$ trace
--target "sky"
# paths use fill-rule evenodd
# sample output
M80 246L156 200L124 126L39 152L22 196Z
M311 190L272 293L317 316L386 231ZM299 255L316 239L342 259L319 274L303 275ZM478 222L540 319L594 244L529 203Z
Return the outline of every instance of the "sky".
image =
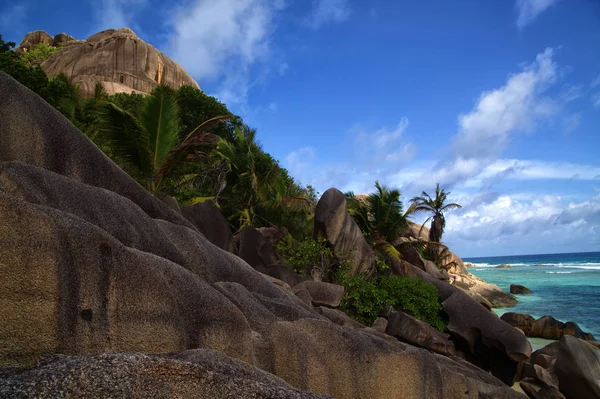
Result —
M461 257L592 251L600 251L600 1L596 0L234 0L194 0L171 2L148 0L113 0L45 2L0 0L0 35L18 43L27 32L39 29L55 34L63 31L81 40L103 29L128 27L183 66L207 93L215 96L257 130L260 143L300 182L312 185L321 193L330 187L357 193L372 193L375 181L399 189L406 208L410 199L424 190L432 194L438 181L463 208L449 213L443 241ZM417 215L413 221L422 222L427 215Z

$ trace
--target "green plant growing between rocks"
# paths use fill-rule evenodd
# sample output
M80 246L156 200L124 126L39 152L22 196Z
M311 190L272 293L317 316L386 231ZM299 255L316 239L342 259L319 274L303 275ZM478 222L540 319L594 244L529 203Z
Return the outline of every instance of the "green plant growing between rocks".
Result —
M281 241L276 248L278 254L282 259L286 265L293 269L297 273L301 275L310 275L313 269L317 269L321 271L322 275L332 282L335 278L335 272L343 266L335 257L332 250L326 246L326 241L323 237L316 240L312 239L308 239L300 242L294 242L289 235L287 239Z
M372 279L363 274L354 276L346 277L343 282L346 291L340 306L349 316L366 325L372 325L373 321L389 306L418 318L440 331L444 331L448 326L439 300L438 293L435 287L424 283L418 279L395 275L391 276L380 276Z

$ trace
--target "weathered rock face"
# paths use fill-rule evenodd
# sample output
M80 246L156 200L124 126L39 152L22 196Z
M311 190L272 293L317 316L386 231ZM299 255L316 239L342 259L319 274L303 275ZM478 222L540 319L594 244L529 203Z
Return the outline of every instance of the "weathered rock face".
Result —
M54 38L46 32L41 30L31 32L27 33L18 46L15 50L16 52L20 53L28 51L30 48L41 43L49 45L53 45Z
M448 328L458 349L472 356L469 360L483 368L489 370L496 376L511 386L517 371L518 363L525 360L531 356L531 347L524 334L504 322L492 313L486 311L461 291L453 294L442 303L444 310L449 316Z
M523 314L511 312L507 312L502 315L501 319L512 326L517 328L524 332L526 336L530 336L533 324L535 323L535 319L531 316L527 314Z
M149 356L133 353L112 353L75 357L55 356L32 368L19 372L0 374L0 398L35 397L52 399L68 397L77 398L159 398L172 397L223 398L227 397L246 398L325 398L326 396L296 390L277 377L254 367L246 363L234 360L218 352L204 349L200 349L171 354Z
M245 397L243 392L256 393L256 397L301 397L299 393L283 385L272 391L276 380L240 366L231 367L232 357L276 375L297 389L327 394L340 398L522 398L497 379L461 361L432 354L425 350L385 338L371 330L342 327L312 309L277 282L255 271L241 259L211 244L190 222L139 186L99 151L57 111L4 73L0 75L0 278L0 367L32 365L40 359L55 353L73 356L15 373L0 370L1 389L30 389L34 396L52 397L54 392L72 389L74 397L119 397L122 388L126 396L156 398L222 397L230 385L221 377L224 373L234 386L228 396ZM200 348L222 352L224 359L215 359L217 369L207 375L194 363L198 357L192 353L172 355L178 362L164 361L165 355L145 358L138 354L79 357L113 351L168 353ZM68 385L69 381L78 381L75 389Z
M533 353L531 358L522 364L521 371L521 377L529 389L528 396L536 398L556 398L565 397L569 399L590 399L600 397L600 344L579 339L569 335L565 335L558 341L552 343Z
M174 88L187 85L197 88L200 87L183 68L151 45L146 43L127 27L116 30L109 29L90 36L87 40L76 41L64 34L59 34L54 38L45 32L41 31L32 32L23 39L21 46L25 48L41 41L51 45L55 42L66 44L41 64L42 69L51 77L63 73L75 84L79 84L81 94L88 97L93 95L96 83L101 83L109 94L128 92L150 93L158 84L165 84Z
M230 253L234 253L234 239L227 220L221 213L212 201L204 201L204 202L182 208L181 212L185 218L189 220L210 242Z
M564 335L569 335L586 340L595 340L592 335L581 330L577 323L573 322L563 323L550 316L544 316L536 320L531 315L508 312L502 315L501 319L511 325L523 331L528 336L540 338L557 340Z
M279 264L273 246L257 229L252 226L248 226L238 232L234 238L236 249L236 254L255 269L261 273L268 274L268 267Z
M329 188L322 196L317 205L315 213L315 221L314 238L323 237L332 248L336 256L342 257L350 255L352 271L357 274L362 271L371 272L374 266L374 254L372 249L363 236L361 231L347 211L347 206L344 194L335 188Z
M524 295L531 294L531 290L526 287L522 285L516 284L511 284L510 287L510 293L513 294L519 294Z
M395 311L389 314L385 332L397 338L402 341L425 348L444 355L451 356L455 354L454 345L449 339L449 335L442 333L425 323L403 312Z
M312 281L305 281L299 284L304 286L309 294L313 305L318 306L322 306L335 308L339 306L344 293L344 287L339 285L332 284L324 282Z

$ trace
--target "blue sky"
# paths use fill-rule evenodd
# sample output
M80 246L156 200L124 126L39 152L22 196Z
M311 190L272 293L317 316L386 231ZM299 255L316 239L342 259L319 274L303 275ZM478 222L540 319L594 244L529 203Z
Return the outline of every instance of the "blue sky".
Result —
M217 96L257 131L264 148L282 162L296 178L323 191L332 186L358 193L372 192L375 180L400 188L405 201L424 190L431 191L439 181L464 208L448 214L444 241L462 257L600 250L600 2L592 0L441 0L437 1L297 0L194 0L172 3L151 0L38 2L25 0L18 3L1 0L0 33L17 43L29 31L41 29L53 34L67 32L80 40L102 29L126 26L183 65L206 92Z

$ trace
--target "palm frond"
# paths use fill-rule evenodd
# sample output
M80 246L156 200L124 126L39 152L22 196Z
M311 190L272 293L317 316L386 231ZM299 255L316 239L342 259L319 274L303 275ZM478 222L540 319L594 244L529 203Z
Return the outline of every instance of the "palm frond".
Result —
M131 114L112 103L105 103L100 107L98 112L100 123L99 133L105 135L112 146L114 152L118 155L136 165L144 175L151 176L153 173L151 166L151 157L147 134L136 118Z
M141 122L148 134L148 140L152 156L152 167L155 174L159 171L171 152L178 142L180 125L179 110L176 100L168 88L164 86L159 86L154 91L152 95L148 97L147 104L141 116Z

